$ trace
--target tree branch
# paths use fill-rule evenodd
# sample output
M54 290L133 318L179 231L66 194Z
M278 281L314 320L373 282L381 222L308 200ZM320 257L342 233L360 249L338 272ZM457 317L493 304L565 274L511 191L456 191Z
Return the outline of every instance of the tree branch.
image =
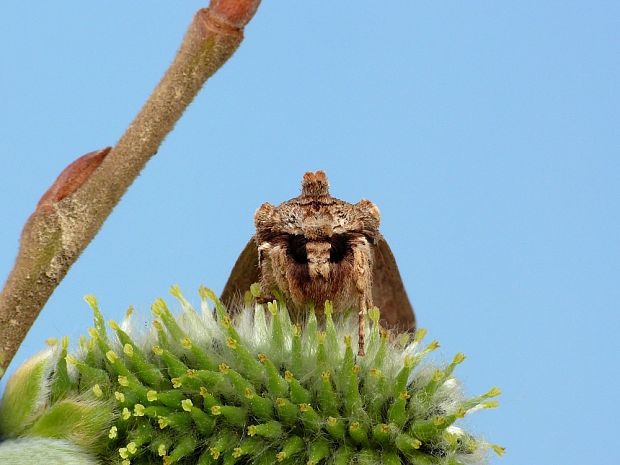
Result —
M0 378L4 372L40 311L71 266L93 238L114 207L171 130L207 79L217 71L237 49L243 38L243 29L256 12L261 0L212 0L209 7L199 10L194 17L173 62L139 113L115 146L85 155L68 166L41 199L34 212L27 221L22 232L17 259L0 296Z

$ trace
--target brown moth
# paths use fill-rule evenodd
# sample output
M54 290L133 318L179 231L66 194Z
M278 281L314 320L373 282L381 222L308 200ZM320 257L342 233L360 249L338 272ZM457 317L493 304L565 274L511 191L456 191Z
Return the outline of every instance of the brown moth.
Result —
M277 206L265 203L260 206L254 216L256 232L237 260L222 294L222 300L228 304L258 280L262 297L270 301L275 290L286 296L293 317L300 318L310 302L320 304L331 299L335 311L353 308L359 312L359 355L364 355L364 315L367 309L375 305L381 310L382 323L388 327L409 330L415 330L415 316L405 290L393 255L387 243L379 231L380 215L378 207L366 199L353 204L334 198L329 194L327 177L323 171L307 172L303 177L301 195Z

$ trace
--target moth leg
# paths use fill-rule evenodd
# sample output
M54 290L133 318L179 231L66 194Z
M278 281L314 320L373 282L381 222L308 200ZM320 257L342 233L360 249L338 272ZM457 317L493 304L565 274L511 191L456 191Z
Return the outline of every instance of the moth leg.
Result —
M366 300L363 296L359 299L359 303L358 320L358 356L365 356L365 317L367 308L366 307Z
M358 355L363 356L365 353L365 319L367 308L372 305L372 256L369 243L366 238L362 236L357 238L351 243L354 261L353 266L353 277L355 288L357 293L358 315Z

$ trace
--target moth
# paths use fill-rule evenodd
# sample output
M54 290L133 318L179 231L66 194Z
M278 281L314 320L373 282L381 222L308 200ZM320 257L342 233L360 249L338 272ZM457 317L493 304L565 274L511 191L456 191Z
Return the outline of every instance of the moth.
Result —
M359 355L364 355L364 315L373 305L380 308L383 326L413 331L415 327L414 311L408 298L394 257L388 244L379 231L380 215L378 207L368 199L352 204L330 196L327 177L323 171L304 173L300 195L277 206L265 202L256 210L254 218L256 233L247 244L235 264L222 294L222 300L229 305L255 282L259 282L262 300L271 300L276 290L285 296L293 318L301 319L310 302L321 304L328 300L333 302L334 312L353 308L357 310L359 319Z

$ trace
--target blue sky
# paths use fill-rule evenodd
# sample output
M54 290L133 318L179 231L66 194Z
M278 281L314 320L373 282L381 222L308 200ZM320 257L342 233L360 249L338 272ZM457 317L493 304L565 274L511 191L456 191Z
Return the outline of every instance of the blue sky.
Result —
M565 1L358 2L264 2L235 57L210 81L47 304L14 362L20 362L41 349L47 337L68 335L75 339L89 327L91 315L81 297L94 292L108 318L119 319L131 303L146 316L151 302L176 282L191 297L200 283L221 290L237 255L253 231L252 213L264 201L278 203L297 195L303 171L325 169L334 195L345 200L372 199L382 210L382 230L392 247L421 325L442 342L441 358L447 360L460 350L469 357L457 372L471 395L497 385L503 389L500 410L479 413L466 420L466 426L507 448L506 457L491 462L504 465L610 463L616 460L619 366L620 189L619 94L620 3L611 1ZM41 195L65 165L82 154L115 142L165 70L194 11L205 2L142 2L31 2L4 0L0 24L0 171L3 175L0 187L0 280L11 268L21 227Z

